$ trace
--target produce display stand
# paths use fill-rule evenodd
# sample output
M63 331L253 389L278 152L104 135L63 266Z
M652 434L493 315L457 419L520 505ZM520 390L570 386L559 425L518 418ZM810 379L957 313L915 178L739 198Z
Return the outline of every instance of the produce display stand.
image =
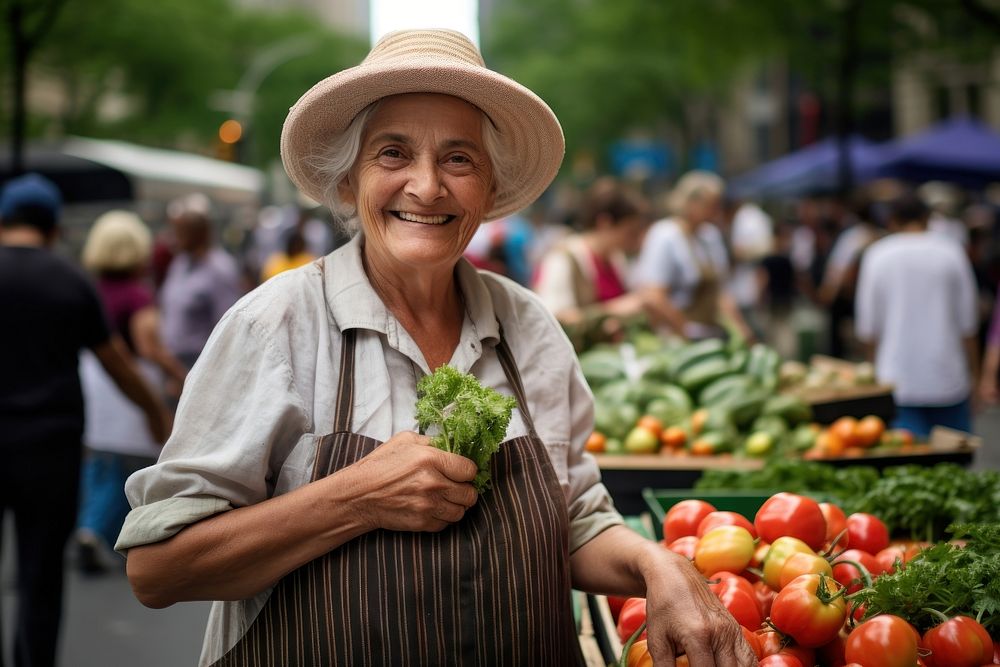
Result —
M636 515L649 510L641 494L643 488L690 489L701 476L704 470L714 469L731 470L754 470L762 468L765 463L760 459L709 457L681 457L655 454L651 455L596 455L601 472L603 483L610 493L618 510L626 515Z
M762 468L765 462L761 459L728 457L677 457L669 455L595 455L602 473L602 479L620 512L630 515L637 515L648 511L649 507L642 495L643 488L662 489L691 489L705 470L754 470ZM934 427L927 445L901 450L896 453L874 451L864 457L835 457L818 460L834 466L866 465L881 469L891 466L912 464L928 466L944 462L968 465L972 463L975 451L981 446L981 437L942 427Z

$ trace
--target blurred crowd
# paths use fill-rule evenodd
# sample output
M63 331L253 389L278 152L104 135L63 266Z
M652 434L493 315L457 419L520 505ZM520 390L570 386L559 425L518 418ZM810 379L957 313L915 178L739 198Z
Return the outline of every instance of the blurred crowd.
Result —
M914 189L897 182L876 182L847 198L820 196L768 205L728 197L725 181L714 173L695 171L680 176L666 192L652 192L606 176L584 187L553 190L530 210L481 226L466 251L468 260L537 292L579 351L601 342L621 341L636 327L690 339L735 335L774 346L784 358L806 360L817 352L847 359L873 358L881 378L895 385L902 423L920 434L936 422L970 430L974 405L997 400L1000 328L992 319L1000 274L1000 197L966 192L944 183L928 183ZM18 544L41 555L72 535L78 567L93 575L118 566L111 552L129 506L122 490L126 476L155 460L188 373L220 318L243 294L280 273L308 264L346 242L347 236L325 210L312 203L263 207L252 226L230 235L216 203L201 193L185 196L165 206L165 223L152 228L133 211L113 210L92 221L78 261L55 253L61 207L60 193L42 177L31 175L7 183L0 196L0 301L6 313L37 316L30 338L19 338L0 327L0 356L4 379L0 393L0 449L11 452L14 441L72 441L73 429L82 429L86 455L67 464L61 509L47 508L48 536L18 534ZM19 586L42 606L62 593L50 580L59 560L37 558L37 571L19 571ZM32 503L40 478L3 480L4 506ZM49 409L27 416L18 412L24 385L49 398ZM51 449L44 460L5 467L8 471L52 466ZM42 373L22 360L48 354ZM82 388L83 406L72 401L75 382ZM25 648L39 642L18 636Z

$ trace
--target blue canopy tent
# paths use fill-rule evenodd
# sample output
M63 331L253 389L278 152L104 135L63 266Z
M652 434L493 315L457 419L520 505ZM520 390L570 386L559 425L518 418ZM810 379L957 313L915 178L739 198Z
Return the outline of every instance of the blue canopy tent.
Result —
M959 117L944 121L917 135L895 141L885 147L882 162L877 171L878 176L892 177L919 184L931 180L942 180L973 188L980 188L992 182L1000 182L1000 136L983 123L969 117Z
M840 182L839 158L840 150L838 139L830 137L764 164L732 180L729 187L736 197L749 197L763 199L801 196L811 194L836 192L839 188ZM874 177L882 161L882 148L858 135L852 135L847 140L848 157L855 183L864 182Z

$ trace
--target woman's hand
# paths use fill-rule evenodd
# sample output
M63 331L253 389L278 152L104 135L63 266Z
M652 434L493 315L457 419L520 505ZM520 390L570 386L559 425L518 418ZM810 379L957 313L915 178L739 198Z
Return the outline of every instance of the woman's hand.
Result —
M380 528L401 531L439 531L460 520L479 497L471 483L477 473L477 466L468 458L443 451L431 446L429 437L410 432L400 432L352 466L358 475L360 489L355 504L372 530Z
M611 526L571 554L571 568L574 588L586 591L597 591L616 595L645 597L647 601L648 645L656 667L674 667L676 657L685 653L691 667L755 667L758 661L744 639L738 624L709 589L703 577L688 560L641 536L624 526Z
M654 554L647 562L643 570L646 581L647 614L650 652L657 667L674 665L675 657L685 652L691 667L754 667L758 661L743 638L739 625L708 588L703 577L687 560L660 547L662 554Z

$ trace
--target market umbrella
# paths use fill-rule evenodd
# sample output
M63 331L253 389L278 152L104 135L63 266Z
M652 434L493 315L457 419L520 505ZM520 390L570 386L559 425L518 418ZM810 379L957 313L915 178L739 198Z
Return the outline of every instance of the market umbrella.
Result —
M839 143L836 137L830 137L764 164L732 180L729 187L735 196L743 198L776 198L800 196L809 194L834 192L839 189ZM858 135L853 135L847 138L848 157L855 182L864 182L874 177L875 171L882 162L881 147Z
M964 116L950 119L933 126L925 132L893 142L885 148L878 170L880 176L892 177L916 183L934 180L946 181L969 187L979 188L995 181L1000 181L1000 135L981 122L970 117Z

